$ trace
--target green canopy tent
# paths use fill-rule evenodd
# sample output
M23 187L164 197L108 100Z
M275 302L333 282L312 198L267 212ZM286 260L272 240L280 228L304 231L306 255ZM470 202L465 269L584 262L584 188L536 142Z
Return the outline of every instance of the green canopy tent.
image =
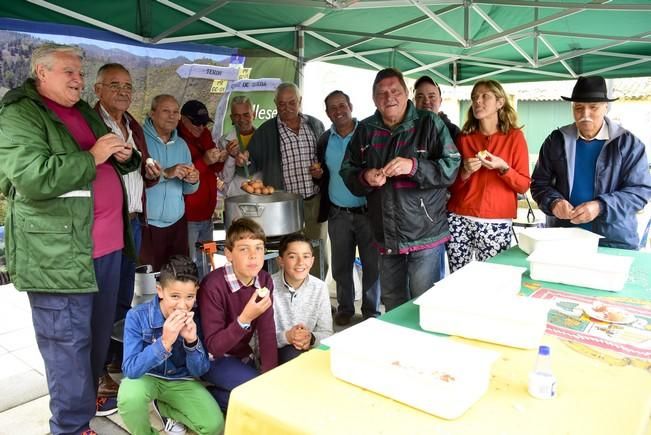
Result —
M651 3L647 0L394 0L375 1L371 0L126 0L12 0L0 4L0 17L41 22L71 24L106 30L139 42L157 44L189 42L235 48L245 55L260 50L295 61L301 78L301 68L305 63L318 60L365 68L379 69L389 66L397 67L408 75L432 74L443 83L454 85L470 84L481 77L494 77L503 82L573 79L579 75L600 74L606 77L629 77L650 75L651 49Z

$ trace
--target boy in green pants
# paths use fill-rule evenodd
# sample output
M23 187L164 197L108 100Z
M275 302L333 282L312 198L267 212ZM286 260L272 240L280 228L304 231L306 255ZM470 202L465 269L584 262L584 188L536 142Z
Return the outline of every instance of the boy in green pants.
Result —
M157 435L158 431L151 427L149 420L149 405L153 400L161 415L169 417L166 426L166 433L185 433L184 425L198 434L215 434L223 431L224 421L220 408L211 395L196 378L204 374L210 367L209 357L199 338L193 310L198 286L198 275L196 266L189 257L173 255L162 269L157 287L158 298L133 308L127 313L124 334L124 357L122 367L124 375L118 394L118 406L119 412L130 432L135 435Z

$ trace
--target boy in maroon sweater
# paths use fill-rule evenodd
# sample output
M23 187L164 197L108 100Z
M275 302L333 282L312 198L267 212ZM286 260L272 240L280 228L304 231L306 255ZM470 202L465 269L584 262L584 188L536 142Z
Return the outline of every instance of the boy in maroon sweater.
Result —
M250 219L242 218L233 222L227 231L225 255L230 263L208 274L202 282L198 296L198 303L204 337L203 342L214 359L208 372L203 378L215 386L208 388L224 412L226 412L231 389L277 366L277 349L271 293L273 282L270 275L263 269L265 236L261 227ZM257 332L260 357L260 371L256 367L250 343L254 333Z

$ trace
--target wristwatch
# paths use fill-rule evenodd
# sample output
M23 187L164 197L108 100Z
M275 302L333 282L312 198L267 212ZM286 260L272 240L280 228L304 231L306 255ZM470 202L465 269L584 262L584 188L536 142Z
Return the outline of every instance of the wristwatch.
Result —
M241 328L248 331L251 327L251 324L249 323L243 323L238 320L240 319L237 319L237 322Z

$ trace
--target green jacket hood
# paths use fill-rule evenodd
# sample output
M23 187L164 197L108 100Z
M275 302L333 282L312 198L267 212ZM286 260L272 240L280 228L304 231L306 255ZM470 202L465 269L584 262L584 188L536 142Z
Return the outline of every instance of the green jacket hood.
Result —
M35 80L30 78L25 81L22 85L16 88L10 90L5 94L0 102L0 105L5 106L15 103L19 101L24 98L29 98L35 100L40 100L40 97L36 89L36 84Z

